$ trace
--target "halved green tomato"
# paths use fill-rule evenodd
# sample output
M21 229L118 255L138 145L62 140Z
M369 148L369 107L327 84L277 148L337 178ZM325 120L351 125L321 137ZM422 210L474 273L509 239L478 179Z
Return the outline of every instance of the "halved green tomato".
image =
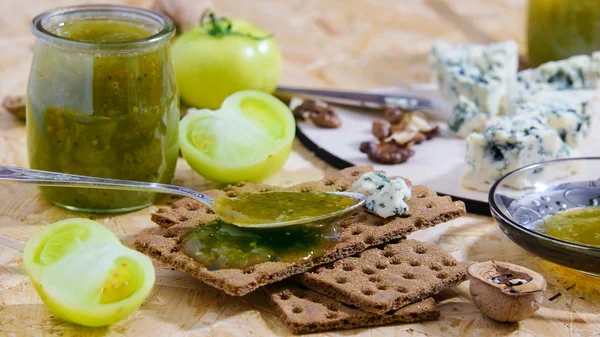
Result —
M102 326L112 324L124 318L137 309L148 296L155 280L154 268L150 259L141 253L123 246L115 235L99 223L86 219L68 219L50 225L32 237L28 242L24 251L24 264L33 285L44 302L55 315L65 320L87 326Z
M290 154L295 131L294 118L289 108L283 103L273 96L259 91L247 90L237 92L226 98L220 109L215 111L207 109L192 110L181 120L179 139L182 152L185 159L196 172L208 179L223 183L233 183L241 181L261 181L280 170Z

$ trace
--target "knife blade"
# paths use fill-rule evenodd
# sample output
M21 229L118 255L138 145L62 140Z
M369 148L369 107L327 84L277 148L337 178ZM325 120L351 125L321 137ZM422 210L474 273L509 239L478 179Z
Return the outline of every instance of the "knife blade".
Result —
M435 100L415 95L403 95L379 93L351 91L301 88L279 86L274 94L281 99L290 101L293 97L305 99L315 99L330 103L358 107L373 109L381 109L392 106L407 110L423 109L434 110L442 108Z

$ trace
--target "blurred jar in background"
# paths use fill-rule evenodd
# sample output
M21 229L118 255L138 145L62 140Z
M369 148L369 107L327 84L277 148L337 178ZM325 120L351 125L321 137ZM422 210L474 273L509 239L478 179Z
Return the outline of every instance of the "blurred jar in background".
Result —
M562 59L579 54L587 54L600 49L600 0L530 0L529 7L527 35L528 41L528 50L530 66L537 66L545 62Z

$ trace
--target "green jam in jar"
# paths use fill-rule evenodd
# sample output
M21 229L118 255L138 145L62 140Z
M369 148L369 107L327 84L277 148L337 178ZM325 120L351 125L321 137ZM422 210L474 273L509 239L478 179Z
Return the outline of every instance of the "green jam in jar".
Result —
M577 54L587 54L600 49L600 2L596 0L529 0L529 7L527 31L529 63L534 67L546 62L563 59Z
M31 168L66 173L108 178L167 183L172 181L179 150L177 138L179 118L178 94L172 68L168 43L174 32L174 28L168 19L146 10L120 6L78 6L44 13L34 19L32 29L37 39L28 87L27 112L28 153ZM94 212L118 212L134 210L151 204L157 195L151 193L81 188L40 187L44 197L55 204L71 209Z

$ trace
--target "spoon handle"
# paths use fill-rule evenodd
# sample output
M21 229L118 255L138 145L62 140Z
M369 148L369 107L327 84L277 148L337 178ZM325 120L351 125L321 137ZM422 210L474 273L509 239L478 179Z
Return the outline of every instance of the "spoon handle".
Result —
M199 201L211 208L212 198L194 190L179 186L148 182L144 182L114 179L85 176L53 172L0 165L0 181L7 181L34 184L44 186L67 187L78 187L123 190L147 192L154 192L172 194L190 197Z

